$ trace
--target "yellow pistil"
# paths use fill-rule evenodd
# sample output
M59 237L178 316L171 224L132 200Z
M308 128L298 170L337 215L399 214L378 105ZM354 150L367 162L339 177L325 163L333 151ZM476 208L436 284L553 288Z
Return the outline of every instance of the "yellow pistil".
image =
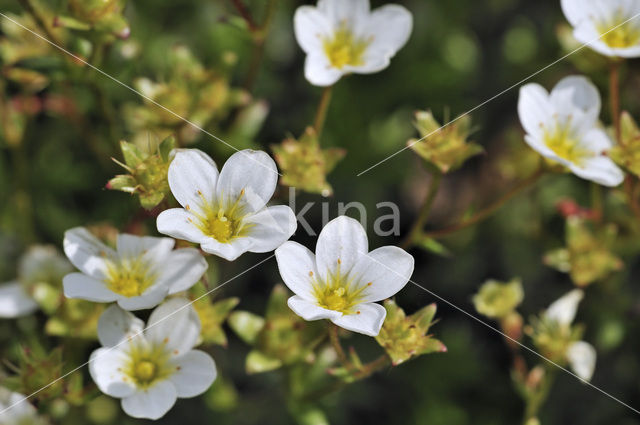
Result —
M131 342L128 352L128 361L123 370L124 374L137 386L143 388L148 388L158 381L165 380L178 370L170 361L170 353L167 347L163 344L148 345L144 343Z
M120 260L111 264L108 268L108 274L106 282L110 290L126 297L133 297L142 295L148 287L153 284L155 277L149 273L148 266L140 257L135 259L130 259Z
M640 43L640 28L635 25L631 22L627 22L621 25L619 25L627 19L620 17L610 22L599 24L597 27L598 32L602 35L601 40L611 48L627 48L632 47Z
M202 201L200 205L203 214L196 213L190 206L184 207L198 218L196 225L203 233L221 243L230 243L234 238L245 236L249 227L247 224L243 223L243 219L246 215L243 200L245 193L243 189L235 201L226 203L222 195L219 200L213 202L206 199L200 191L198 193Z
M335 274L330 273L326 282L319 282L314 279L312 284L317 302L320 307L345 314L359 314L354 309L362 300L362 294L365 289L371 286L371 282L361 285L354 285L355 281L347 276L342 276L340 272L340 262L338 259L338 268ZM311 271L310 276L313 276Z
M556 124L554 129L545 131L544 140L545 145L555 153L559 157L568 161L579 165L581 163L587 158L593 155L592 153L585 149L580 147L578 142L571 133L569 124Z
M372 39L357 38L344 22L331 37L323 39L323 47L331 65L336 68L341 69L347 66L360 66L364 64L364 54Z

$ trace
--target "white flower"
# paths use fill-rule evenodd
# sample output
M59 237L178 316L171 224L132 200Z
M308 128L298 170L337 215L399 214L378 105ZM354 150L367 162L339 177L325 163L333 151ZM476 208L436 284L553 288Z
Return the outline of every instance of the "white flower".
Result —
M597 125L601 106L600 96L595 86L584 77L572 76L561 80L550 94L539 84L527 84L521 88L518 106L518 110L521 122L527 134L525 140L529 146L545 157L567 167L577 176L607 186L618 186L623 180L624 174L605 153L612 147L612 142L605 132Z
M578 377L586 381L590 380L594 373L596 361L596 351L594 347L588 343L583 341L577 341L571 343L567 348L566 356L567 360ZM548 320L564 327L570 327L576 315L578 305L584 296L583 290L575 289L552 303L544 313L544 317Z
M60 287L63 276L73 269L70 263L53 246L35 245L30 248L21 258L18 265L18 277L13 281L0 284L0 318L14 318L24 316L32 313L38 309L39 305L37 300L45 301L49 296L58 297L51 293L45 286L56 290Z
M276 257L281 276L287 286L296 294L288 300L289 307L298 315L306 320L329 319L338 326L352 331L374 336L378 334L386 316L386 309L375 302L391 297L405 286L413 272L414 260L412 256L400 248L386 245L369 253L367 236L360 222L342 215L328 223L318 237L315 255L305 247L295 242L287 242L276 250Z
M275 162L263 151L245 150L235 153L224 165L220 173L212 159L199 149L178 150L168 172L169 185L174 196L183 207L164 211L158 217L157 226L160 233L199 244L204 251L224 258L232 262L245 252L263 253L272 251L286 241L295 231L297 225L294 213L288 206L265 207L276 189L278 175Z
M150 316L147 329L143 333L144 322L113 304L101 315L98 325L98 338L103 347L93 352L89 361L90 374L100 390L107 395L122 399L121 404L124 411L129 415L136 418L158 419L167 413L175 403L177 398L190 398L201 394L209 388L217 376L216 366L212 358L205 352L193 349L200 335L201 327L197 314L186 299L171 299L154 310Z
M640 15L640 0L562 0L562 8L566 17L574 28L574 37L579 41L588 45L594 50L601 54L612 57L634 58L640 56Z
M141 237L125 234L118 235L116 251L101 242L84 228L74 228L65 233L64 250L70 261L83 273L71 273L63 278L64 295L69 298L78 298L96 302L117 302L124 310L140 310L154 307L163 301L166 296L187 290L200 279L207 269L208 265L198 250L191 248L173 250L175 241L169 238Z
M307 55L305 66L305 76L310 83L319 86L329 86L335 83L344 75L352 73L368 74L380 71L388 67L390 60L407 42L412 30L413 15L405 8L399 5L387 5L371 11L369 0L318 0L317 7L302 6L297 9L294 19L295 34L298 42Z
M26 400L24 395L14 392L12 392L5 388L0 387L0 412L1 412L8 408L4 413L0 413L0 424L5 425L42 425L45 423L43 419L38 416L36 408Z

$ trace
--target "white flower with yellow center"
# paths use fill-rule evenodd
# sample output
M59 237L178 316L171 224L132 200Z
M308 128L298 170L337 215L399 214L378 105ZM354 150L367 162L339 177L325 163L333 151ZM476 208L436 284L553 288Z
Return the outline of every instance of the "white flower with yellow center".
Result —
M334 84L344 75L352 73L368 74L378 72L388 67L391 59L407 42L411 34L413 21L412 14L405 8L399 5L387 5L371 11L369 0L318 0L317 7L302 6L297 9L294 19L295 34L298 42L307 55L305 66L305 76L310 83L319 86L329 86Z
M298 315L306 320L328 319L338 326L356 332L371 336L378 334L386 316L386 309L377 302L393 296L405 286L413 272L414 260L412 256L400 248L387 246L369 252L367 236L363 227L358 221L342 215L328 223L318 237L315 255L305 247L295 242L287 242L275 251L278 265L282 279L296 295L288 299L288 306Z
M219 174L215 162L199 149L178 150L168 172L169 185L174 196L183 208L170 209L161 213L157 220L158 232L199 244L204 252L217 255L231 261L236 259L245 252L263 253L272 251L290 238L297 228L295 213L285 205L266 207L276 188L278 176L276 164L264 151L242 150L229 157Z
M585 381L589 381L593 375L595 369L596 359L596 349L590 344L583 341L576 341L571 343L568 347L565 355L575 374ZM566 327L570 327L576 315L578 305L583 298L584 294L581 290L577 289L568 293L551 304L545 312L544 315L546 319L560 326Z
M607 186L617 186L624 180L624 174L605 153L614 145L603 129L599 127L598 118L601 106L601 99L595 86L584 77L572 76L560 81L550 93L538 84L527 84L521 88L518 106L520 120L527 134L525 138L528 145L543 156L566 167L579 177Z
M574 28L574 37L579 41L588 45L594 50L606 56L628 58L640 57L640 15L640 0L562 0L562 9L567 19Z
M36 408L32 404L25 400L26 396L22 394L14 392L0 386L0 413L0 424L5 425L43 425L47 423L44 420L38 416Z
M18 275L16 280L5 283L0 283L0 318L15 318L31 314L39 308L38 300L45 300L49 297L57 297L57 293L52 295L51 290L57 290L60 286L63 276L72 271L73 267L61 253L54 246L36 245L30 248L21 258L18 264Z
M66 297L106 303L115 302L125 310L137 310L153 308L164 300L167 295L171 295L188 289L198 282L209 266L198 250L191 248L173 250L175 240L168 238L144 237L122 234L117 237L117 249L113 250L99 240L84 228L74 228L65 233L64 250L71 263L83 273L69 273L63 280L64 293Z
M90 374L99 389L107 395L121 399L122 408L128 415L136 418L159 419L170 410L178 398L190 398L202 394L212 385L217 375L215 363L207 353L194 349L200 336L201 325L197 315L186 299L171 299L155 309L150 316L147 328L143 332L144 322L113 304L101 315L98 325L98 338L103 347L93 352L89 361Z

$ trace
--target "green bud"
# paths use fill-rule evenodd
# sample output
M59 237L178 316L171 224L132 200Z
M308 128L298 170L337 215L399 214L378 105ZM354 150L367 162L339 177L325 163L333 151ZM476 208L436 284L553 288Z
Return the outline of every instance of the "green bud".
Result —
M69 10L73 17L56 17L56 24L67 28L84 31L91 29L101 32L109 33L121 38L128 38L130 31L128 24L123 15L125 4L125 0L69 0Z
M640 177L640 129L631 115L626 111L620 116L621 136L620 143L616 144L607 154L619 165L634 174L636 177Z
M423 140L417 139L411 140L406 144L429 164L435 167L442 173L448 173L459 168L470 158L484 152L481 146L467 140L470 132L471 118L467 115L462 117L443 128L435 119L431 111L418 111L415 115L415 125Z
M576 286L583 287L604 279L614 272L620 270L623 266L623 262L609 250L617 231L614 226L607 226L599 232L595 231L586 220L573 216L567 219L566 228L566 247L551 251L545 255L544 260L546 264L564 273L569 273L572 280Z
M503 319L510 315L521 303L524 297L524 293L521 280L519 279L514 279L509 282L505 283L494 280L490 280L483 284L479 291L473 298L473 302L477 312L485 316L496 319Z
M119 164L130 173L126 175L119 175L110 180L107 185L108 189L121 191L137 195L142 206L146 209L152 209L162 202L170 191L167 178L168 170L172 158L171 153L175 146L175 141L174 137L168 137L159 144L155 153L151 154L144 152L133 144L121 140L121 148L125 163L121 163L114 159L115 162Z
M446 352L447 348L443 343L433 337L428 333L436 313L437 308L435 304L428 305L412 315L407 317L403 309L398 306L393 300L387 300L384 304L387 314L384 324L378 336L374 338L384 348L391 359L394 366L398 365L414 357L435 352Z
M253 374L267 372L278 369L283 365L282 361L276 358L271 357L257 350L252 350L248 355L246 361L246 370L248 374Z
M291 187L295 187L308 192L321 194L328 197L334 192L331 186L327 181L327 176L345 155L346 151L339 148L321 149L316 132L312 128L308 128L299 140L289 137L278 145L272 145L272 150L282 173L281 184Z
M554 321L548 320L543 314L539 317L535 317L531 318L529 326L525 327L525 331L531 338L541 354L553 361L562 365L566 364L566 354L570 345L575 342L581 340L584 330L583 326L577 325L563 325Z
M252 313L243 311L238 311L231 313L228 322L230 327L244 342L250 345L255 344L258 335L263 328L265 323L265 319Z
M202 339L205 344L215 344L223 346L227 346L227 338L222 326L229 316L232 310L236 307L239 302L239 298L230 298L214 302L206 295L193 303L194 308L199 317L202 327L201 333ZM190 291L192 299L196 299L206 293L204 286L200 284L195 286Z
M61 305L51 316L45 324L45 332L49 335L53 336L92 339L97 338L97 328L98 320L105 308L103 305L77 299L64 299Z

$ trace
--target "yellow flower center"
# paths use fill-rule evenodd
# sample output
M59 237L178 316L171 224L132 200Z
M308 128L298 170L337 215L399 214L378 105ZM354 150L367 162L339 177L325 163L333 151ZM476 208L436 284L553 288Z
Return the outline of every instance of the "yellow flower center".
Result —
M573 163L579 165L587 158L593 155L591 152L579 146L579 143L571 133L569 124L556 124L556 127L552 130L545 131L544 140L545 145L555 153L559 157Z
M359 66L364 64L364 54L372 39L357 38L348 27L343 23L331 37L323 39L323 47L331 65L336 68L341 69L347 66Z
M637 45L640 41L640 28L635 25L631 22L627 22L621 25L619 25L627 19L623 17L619 17L613 21L617 23L605 23L598 25L597 30L602 36L602 41L610 47L613 48L628 48Z
M360 304L365 289L372 285L372 282L360 285L348 276L342 276L340 272L340 260L338 260L338 268L335 274L330 273L326 282L319 282L313 278L313 272L309 272L312 279L312 283L314 294L316 298L318 306L330 310L340 312L344 314L359 314L359 311L354 311L354 307Z
M142 388L147 388L159 381L165 380L178 370L175 365L171 365L169 349L163 344L159 344L149 345L145 343L135 342L131 342L128 351L128 360L123 370L128 379L131 379L136 386Z
M243 189L237 198L232 202L225 202L222 196L220 200L212 201L207 200L201 192L198 193L202 201L200 206L203 213L196 213L188 204L184 207L199 219L195 225L206 235L213 238L220 243L228 243L238 237L246 236L251 225L244 223L243 218L247 215L243 198L245 194Z
M133 297L142 295L148 287L153 284L155 277L149 273L149 266L140 258L128 259L121 260L116 263L112 263L108 268L108 276L106 282L110 290L126 297Z

